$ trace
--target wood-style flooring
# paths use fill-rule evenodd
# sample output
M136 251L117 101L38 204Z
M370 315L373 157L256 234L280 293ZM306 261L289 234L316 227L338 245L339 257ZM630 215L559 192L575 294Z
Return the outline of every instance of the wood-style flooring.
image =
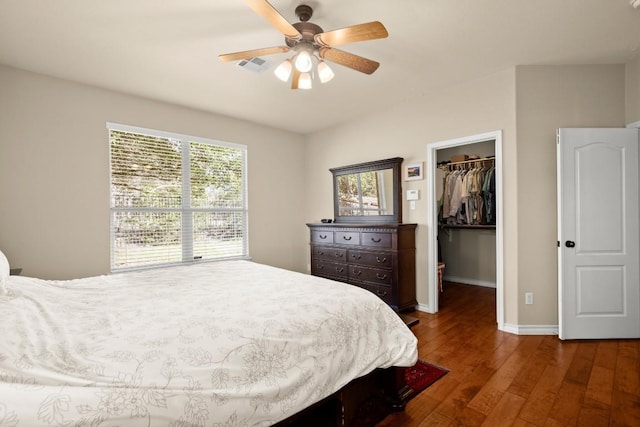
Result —
M640 426L640 340L599 340L561 341L555 336L521 336L498 331L496 326L494 289L446 282L441 298L440 311L436 315L420 312L411 313L420 320L412 329L418 338L420 358L447 368L451 371L440 380L408 403L405 412L392 414L379 423L378 427L472 426Z

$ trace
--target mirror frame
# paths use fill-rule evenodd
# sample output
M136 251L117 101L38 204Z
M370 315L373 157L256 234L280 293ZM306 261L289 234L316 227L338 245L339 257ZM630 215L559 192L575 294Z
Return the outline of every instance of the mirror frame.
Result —
M378 223L398 224L402 223L401 171L401 166L404 159L399 157L339 167L329 169L333 175L334 209L334 223ZM392 196L394 211L392 215L363 216L365 215L339 216L338 180L339 176L357 173L377 171L386 169L392 169L393 179L393 192Z

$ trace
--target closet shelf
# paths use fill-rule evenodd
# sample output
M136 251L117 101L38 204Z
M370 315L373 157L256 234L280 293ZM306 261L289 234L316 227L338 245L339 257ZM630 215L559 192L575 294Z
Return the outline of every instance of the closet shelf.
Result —
M496 229L496 225L494 224L478 224L474 225L460 224L457 225L453 224L449 225L450 224L440 224L440 226L446 229Z

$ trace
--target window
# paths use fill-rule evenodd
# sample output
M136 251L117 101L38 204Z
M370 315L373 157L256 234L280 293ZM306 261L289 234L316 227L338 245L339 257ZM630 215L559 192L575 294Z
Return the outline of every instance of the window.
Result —
M246 170L246 146L157 131L108 123L110 151L111 181L111 271L206 260L242 258L248 257Z

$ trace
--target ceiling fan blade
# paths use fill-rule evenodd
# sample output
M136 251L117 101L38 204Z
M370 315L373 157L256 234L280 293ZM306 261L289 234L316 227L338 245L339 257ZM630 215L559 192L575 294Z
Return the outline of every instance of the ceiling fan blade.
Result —
M378 62L362 57L336 49L335 48L321 47L319 53L322 58L361 72L367 74L371 74L376 71L380 64Z
M301 72L297 70L294 66L292 76L292 80L291 89L298 89L299 85L299 80L301 73Z
M288 38L296 40L301 38L301 35L297 29L291 25L267 0L245 0L245 1L251 9L266 20Z
M259 56L275 54L288 52L290 48L286 46L277 46L279 47L274 47L258 49L251 50L232 53L224 54L219 55L219 59L225 62L232 61L236 61L244 59L248 59Z
M364 23L340 29L317 34L314 37L314 41L319 45L329 47L343 45L349 43L385 38L388 36L388 32L382 23L378 21L372 21L374 22Z

